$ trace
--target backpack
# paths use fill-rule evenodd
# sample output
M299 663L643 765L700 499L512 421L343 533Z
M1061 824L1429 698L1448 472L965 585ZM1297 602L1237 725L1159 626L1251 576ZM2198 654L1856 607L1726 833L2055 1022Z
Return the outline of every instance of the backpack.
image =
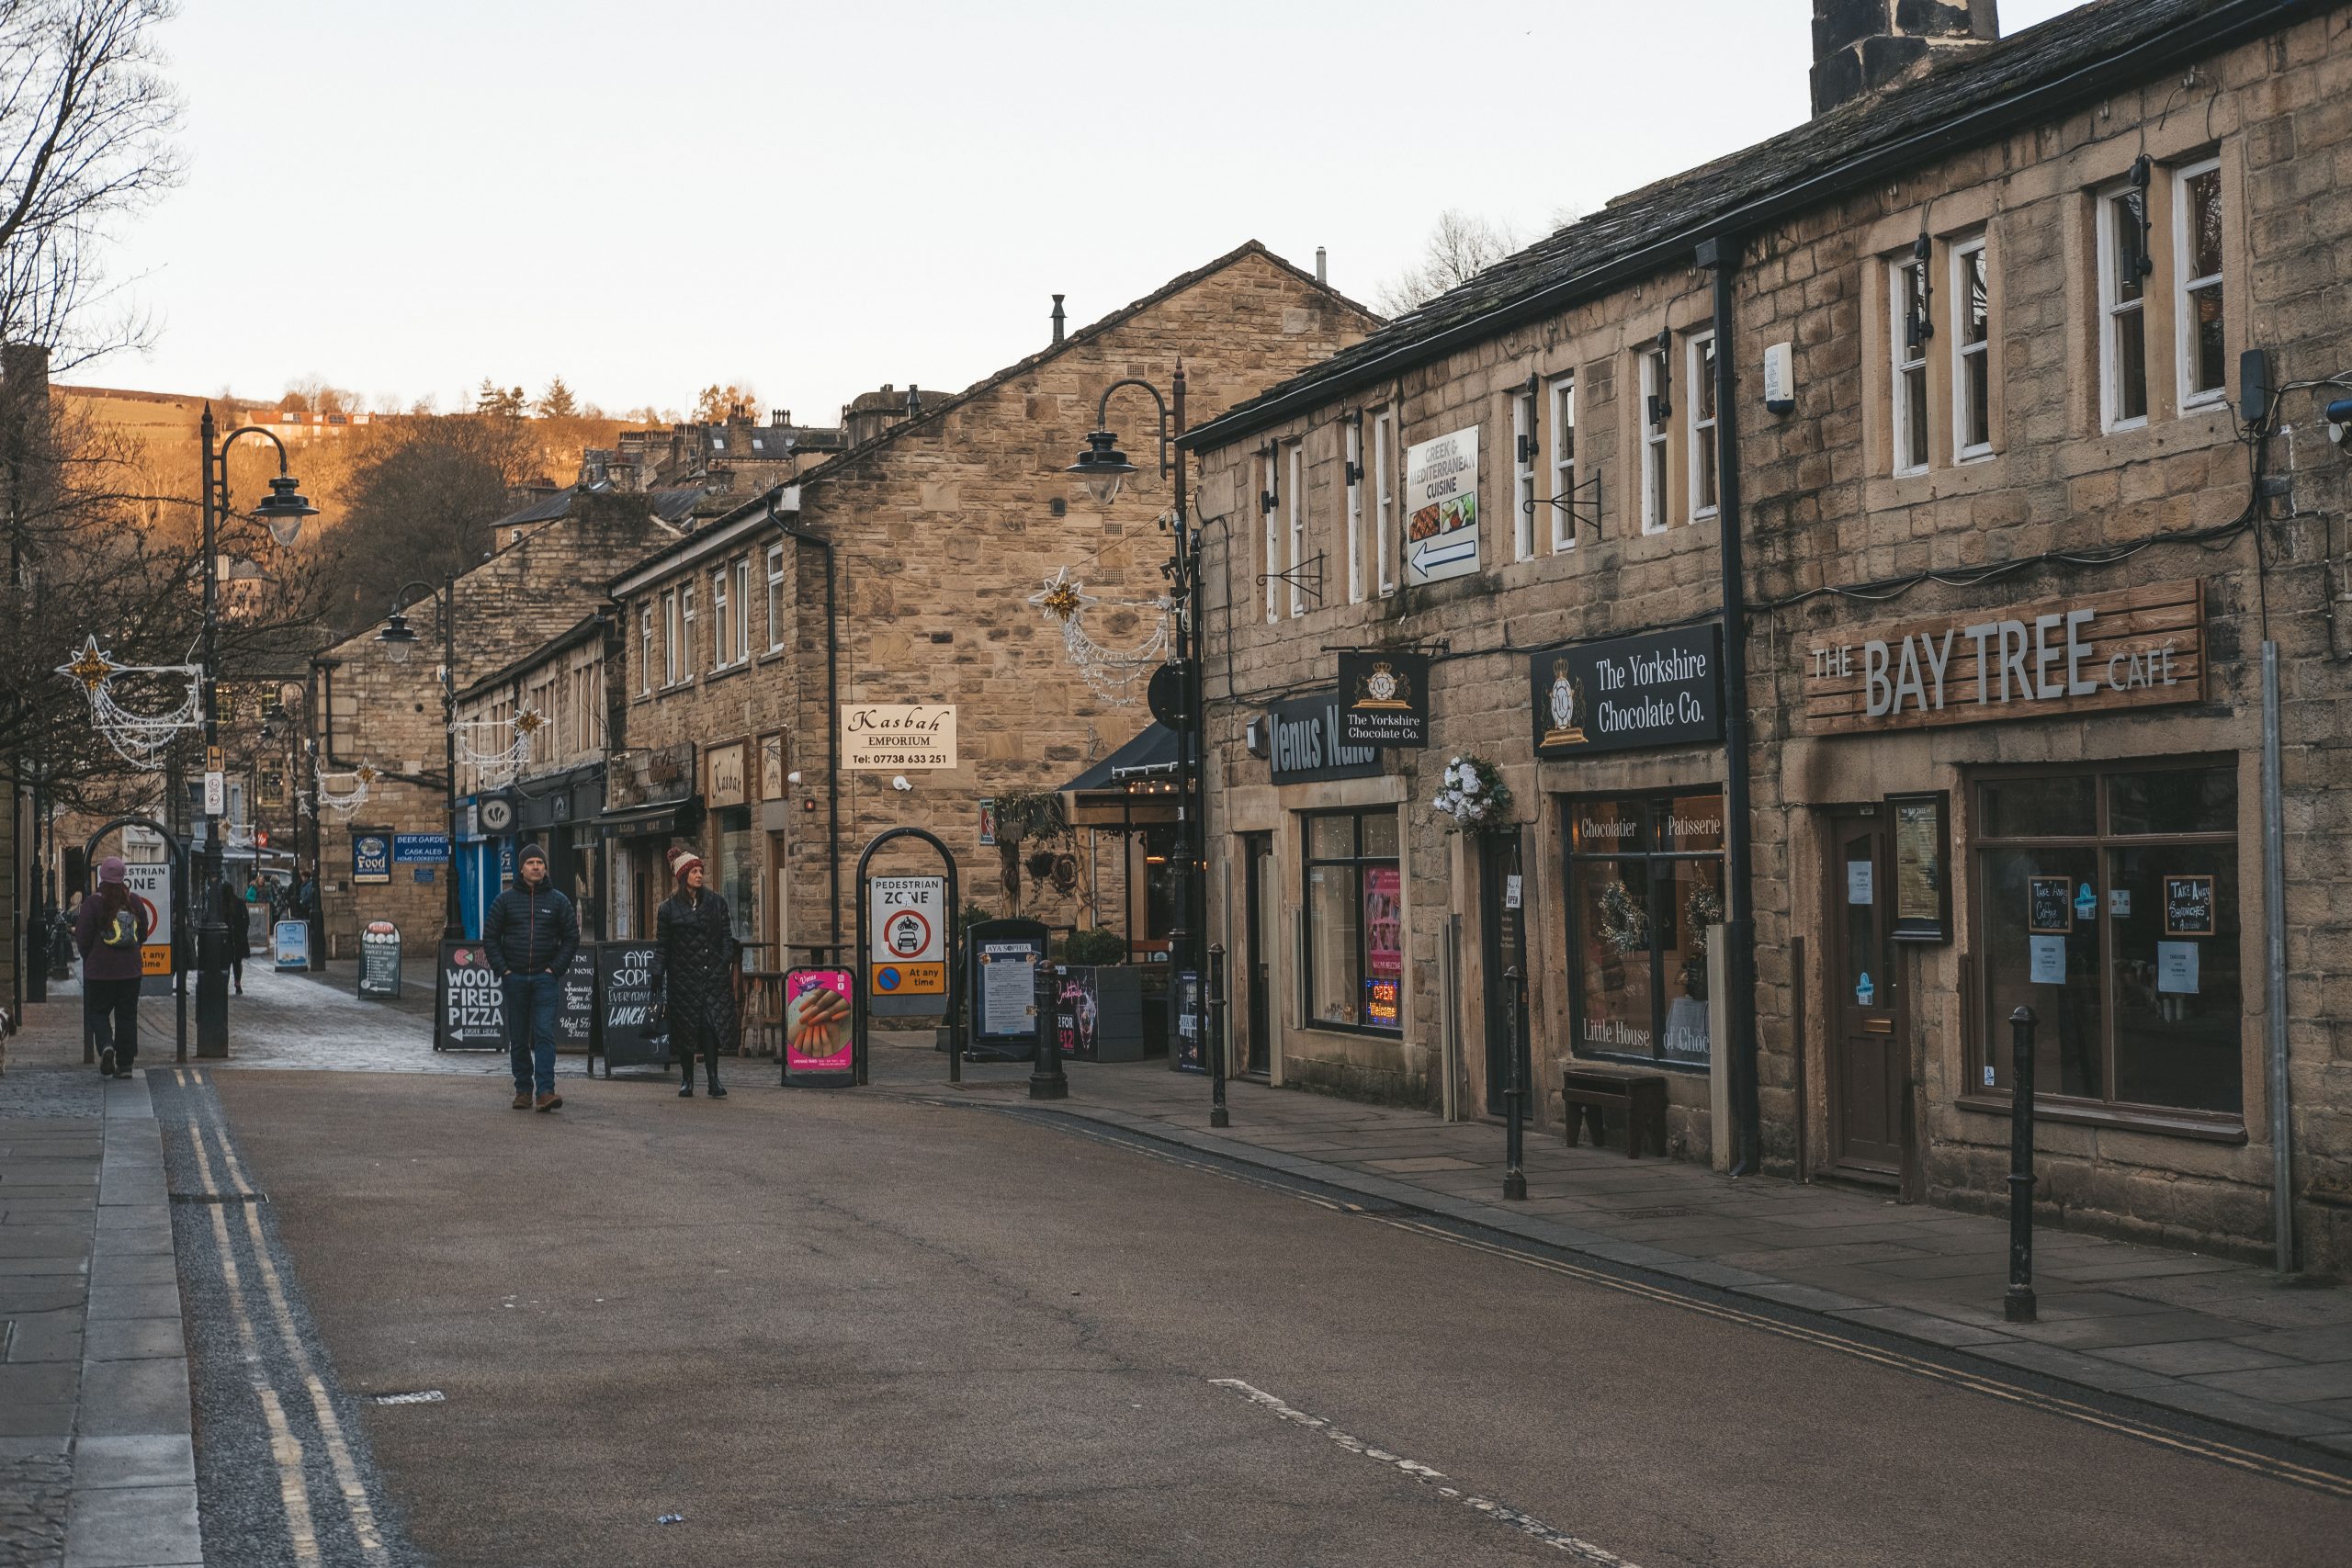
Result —
M127 906L116 913L100 931L99 940L100 945L118 950L134 948L140 945L136 917L133 910Z

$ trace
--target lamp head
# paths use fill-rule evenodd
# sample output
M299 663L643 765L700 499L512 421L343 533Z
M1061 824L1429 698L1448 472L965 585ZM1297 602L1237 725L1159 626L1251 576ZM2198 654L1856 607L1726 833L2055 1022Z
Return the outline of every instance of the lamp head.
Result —
M1065 471L1080 477L1097 502L1106 506L1115 500L1125 479L1138 470L1116 446L1115 434L1100 429L1088 435L1089 446L1077 462Z
M317 514L318 511L298 491L296 479L288 474L269 479L271 494L257 505L254 514L267 525L274 539L282 547L291 546L298 536L304 519Z
M377 638L387 657L396 664L406 664L418 641L417 634L410 627L404 612L396 610L390 615Z

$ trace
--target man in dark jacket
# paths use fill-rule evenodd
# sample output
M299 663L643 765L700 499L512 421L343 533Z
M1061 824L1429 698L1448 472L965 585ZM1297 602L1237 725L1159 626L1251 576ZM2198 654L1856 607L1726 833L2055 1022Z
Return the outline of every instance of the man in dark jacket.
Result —
M577 917L570 899L551 885L544 850L533 843L521 851L519 880L497 896L484 919L483 945L490 966L502 982L514 1087L514 1108L552 1111L563 1103L554 1086L556 1021L561 981L580 944Z

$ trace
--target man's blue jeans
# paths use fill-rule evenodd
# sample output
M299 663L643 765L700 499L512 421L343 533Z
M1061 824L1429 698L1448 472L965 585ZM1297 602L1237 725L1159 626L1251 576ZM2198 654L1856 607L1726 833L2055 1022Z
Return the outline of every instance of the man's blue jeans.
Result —
M542 1096L553 1094L556 1045L556 1023L559 998L559 977L548 974L528 975L511 973L503 979L503 1013L510 1038L510 1056L516 1093L533 1092Z

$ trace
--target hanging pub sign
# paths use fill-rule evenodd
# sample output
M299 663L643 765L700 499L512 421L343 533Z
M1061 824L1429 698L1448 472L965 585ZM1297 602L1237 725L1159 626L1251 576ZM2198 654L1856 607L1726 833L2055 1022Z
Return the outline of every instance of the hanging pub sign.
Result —
M1943 942L1951 939L1948 794L1934 793L1887 797L1894 827L1894 939L1905 942Z
M1369 746L1351 744L1344 739L1343 707L1338 693L1328 692L1273 703L1268 713L1268 750L1272 782L1281 784L1380 775L1384 770L1380 750Z
M738 740L707 749L705 755L705 797L707 806L713 809L740 807L748 802L746 765L747 741Z
M353 881L356 884L384 884L390 882L393 836L387 829L359 829L352 837Z
M1404 487L1406 515L1405 561L1408 585L1416 586L1476 572L1480 565L1478 427L1475 425L1406 448Z
M2198 702L2205 695L2204 611L2201 581L2187 580L2080 597L2047 600L2002 609L1962 611L1823 634L1797 644L1807 734L1859 733Z
M1535 749L1539 757L1556 760L1589 752L1721 739L1720 626L1709 623L1698 626L1586 644L1534 654L1530 666Z
M1427 654L1402 651L1343 652L1339 657L1339 692L1342 704L1341 740L1348 747L1419 748L1428 746L1428 681L1430 660Z

